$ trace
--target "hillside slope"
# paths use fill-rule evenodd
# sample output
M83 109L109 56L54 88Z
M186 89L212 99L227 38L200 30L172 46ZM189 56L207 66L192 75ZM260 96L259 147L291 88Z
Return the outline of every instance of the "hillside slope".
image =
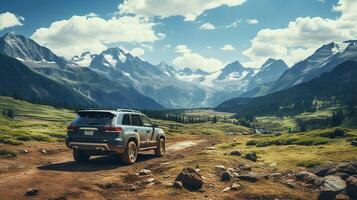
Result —
M300 84L288 89L270 94L265 96L253 98L237 98L224 102L217 107L216 110L230 112L235 112L243 114L255 114L253 115L275 114L281 111L288 112L300 112L300 109L312 106L312 101L316 98L318 99L336 97L344 103L349 104L357 101L357 62L353 61L348 61L337 66L333 71L322 74L320 77L313 79L305 83Z

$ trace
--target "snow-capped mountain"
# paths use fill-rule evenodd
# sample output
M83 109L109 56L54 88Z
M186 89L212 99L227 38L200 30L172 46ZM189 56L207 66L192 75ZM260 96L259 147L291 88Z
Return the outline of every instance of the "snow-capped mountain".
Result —
M306 59L297 63L291 68L284 73L276 82L270 91L271 92L278 91L310 80L314 78L319 77L322 73L331 71L339 64L348 60L357 60L357 41L346 41L341 43L335 43L333 42L323 46L318 49L310 56Z
M253 78L254 82L258 85L260 85L274 81L276 81L285 71L289 69L288 65L282 60L280 59L276 60L276 59L269 58L261 67L257 73L258 74L255 74Z
M76 99L68 99L67 101L61 101L61 106L64 102L68 102L67 106L81 105L83 106L114 107L139 108L163 108L160 104L148 97L143 95L125 82L115 81L100 73L87 67L78 67L78 65L56 55L49 49L38 44L34 41L30 39L20 35L9 33L0 38L0 54L5 55L1 57L3 63L10 63L9 66L2 66L6 68L12 65L22 71L16 71L17 74L26 74L26 80L23 81L23 85L29 83L29 90L25 90L19 85L14 84L12 88L6 87L4 92L11 94L21 92L20 96L25 96L31 100L35 100L44 101L52 105L56 105L55 101L51 102L49 95L53 98L63 97L67 98L76 97ZM2 74L3 80L3 84L10 82L12 77L16 73L6 70L6 74ZM25 65L22 65L12 60L15 58ZM53 87L53 91L49 90ZM32 89L34 92L30 93Z
M7 33L0 38L0 53L17 59L24 62L32 62L32 64L45 64L49 65L54 64L61 66L64 66L70 64L65 58L56 55L49 49L38 44L34 41L21 35L16 34L12 33Z
M205 91L194 83L180 80L174 76L177 72L174 68L164 63L162 63L156 66L151 64L150 63L123 51L119 48L109 48L98 55L94 57L90 65L90 68L107 75L110 79L127 84L133 87L141 93L154 99L166 107L186 107L199 106L205 96Z
M79 66L84 67L88 67L90 64L92 60L96 55L97 54L93 54L88 51L81 54L82 55L77 55L73 57L72 57L71 61L74 63L75 63Z

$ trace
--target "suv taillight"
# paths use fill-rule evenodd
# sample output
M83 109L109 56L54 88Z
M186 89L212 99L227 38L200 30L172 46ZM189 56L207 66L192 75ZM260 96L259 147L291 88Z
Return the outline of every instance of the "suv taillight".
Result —
M109 126L104 126L104 131L108 133L114 133L118 134L122 132L122 128L121 127Z
M72 124L67 127L67 131L71 132L77 130L78 127L75 125Z

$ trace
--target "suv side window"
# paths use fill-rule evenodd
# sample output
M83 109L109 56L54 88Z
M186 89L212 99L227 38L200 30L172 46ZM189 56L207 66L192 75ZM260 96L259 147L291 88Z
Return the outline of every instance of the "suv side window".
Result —
M140 118L139 115L131 115L131 125L136 126L142 126L142 123Z
M122 121L122 125L130 125L131 124L130 121L130 115L128 114L124 114L123 117Z
M142 115L140 116L144 126L151 127L152 127L152 123L151 122L146 116Z

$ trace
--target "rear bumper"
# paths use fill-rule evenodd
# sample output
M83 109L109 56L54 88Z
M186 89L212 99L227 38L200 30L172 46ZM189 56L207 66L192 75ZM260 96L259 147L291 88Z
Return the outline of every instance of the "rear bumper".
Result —
M81 150L92 151L97 151L103 153L108 152L106 153L114 152L119 153L123 153L125 149L123 145L117 144L99 143L78 142L75 142L66 140L66 145L68 148Z

